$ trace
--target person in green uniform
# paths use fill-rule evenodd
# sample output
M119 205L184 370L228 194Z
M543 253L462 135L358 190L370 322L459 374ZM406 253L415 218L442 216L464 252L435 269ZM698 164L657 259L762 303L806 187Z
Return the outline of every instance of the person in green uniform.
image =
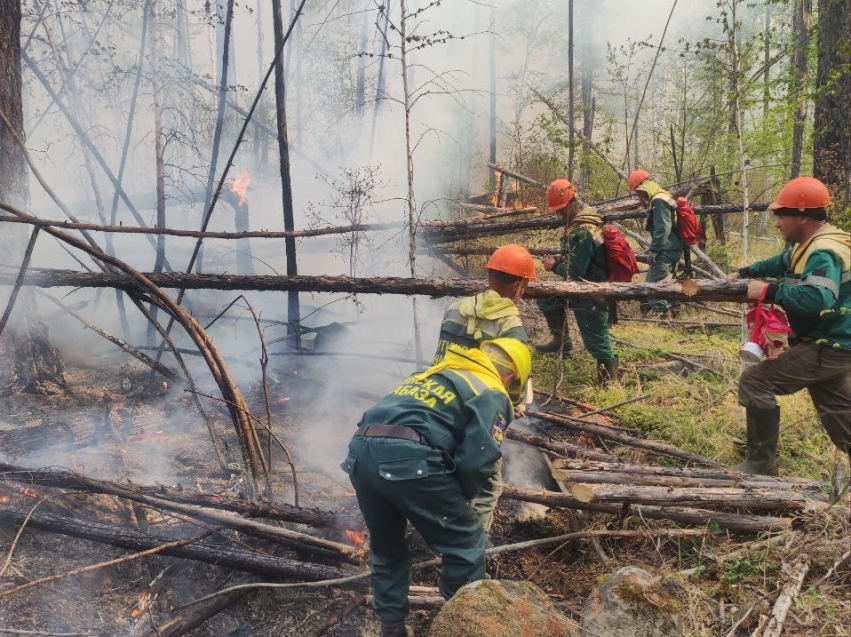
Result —
M501 338L482 343L480 349L466 349L450 344L441 362L407 379L362 416L342 467L349 475L369 532L372 555L373 604L382 624L382 637L405 637L412 556L405 536L408 520L417 529L427 544L442 556L443 565L439 585L441 595L448 600L462 585L485 577L485 533L470 501L493 475L496 461L501 457L500 445L513 412L512 402L518 398L531 370L531 357L526 345L515 339Z
M660 282L673 275L679 261L683 254L683 245L680 239L676 218L677 203L672 196L654 181L650 179L651 175L646 171L639 169L629 174L628 181L630 189L636 192L643 204L650 207L646 228L653 238L645 256L650 267L646 277L646 282ZM676 318L682 307L680 303L661 299L650 299L642 307L665 318Z
M518 244L509 244L498 248L487 261L488 289L475 295L463 298L451 304L446 310L441 324L438 345L432 364L441 362L449 345L455 344L467 349L476 348L484 341L500 337L515 338L525 343L529 340L522 323L516 302L521 298L529 281L536 280L534 260L526 248Z
M745 267L729 275L728 279L751 278L746 294L750 300L774 302L785 310L791 327L790 348L773 360L764 360L744 371L739 382L738 401L746 409L747 443L747 460L733 468L744 473L777 475L776 455L780 425L780 410L775 396L792 394L805 388L809 391L822 425L836 446L851 457L851 235L827 222L827 208L831 202L829 191L821 181L811 177L799 177L788 182L781 190L771 208L776 216L776 225L791 248L778 255ZM756 279L781 277L778 282L767 283Z
M603 220L593 207L583 207L577 196L576 188L567 180L561 179L551 183L547 191L548 210L557 214L567 223L567 234L562 247L561 258L545 257L542 262L544 269L575 281L589 281L602 282L607 280L606 259L602 232ZM588 299L576 299L570 301L585 349L597 360L598 382L617 381L618 358L613 352L609 330L611 302ZM557 352L562 343L562 333L564 329L567 300L559 297L539 298L538 304L546 319L552 334L551 341L535 346L540 352ZM569 339L565 339L565 348L568 352L572 346Z

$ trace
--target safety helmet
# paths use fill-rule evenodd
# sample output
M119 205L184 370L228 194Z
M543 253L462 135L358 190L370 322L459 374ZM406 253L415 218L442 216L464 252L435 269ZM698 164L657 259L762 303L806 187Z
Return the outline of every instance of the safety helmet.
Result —
M516 338L502 337L482 342L480 349L485 352L495 363L500 363L505 367L513 368L516 372L516 377L513 386L523 389L531 376L531 354L527 345ZM507 360L495 355L487 345L497 346L507 356Z
M523 277L530 281L537 280L533 257L526 248L518 244L508 244L497 249L490 257L485 269L498 271L517 276Z
M828 207L831 203L831 196L825 184L816 178L806 176L795 178L786 183L777 196L776 200L768 207L773 210L784 208L803 210Z
M546 198L547 196L547 206L549 212L554 212L564 207L575 199L577 190L574 185L567 179L559 179L552 182L547 189Z
M650 178L650 173L642 169L638 169L631 172L628 178L628 184L631 191L635 191L638 186L646 179Z

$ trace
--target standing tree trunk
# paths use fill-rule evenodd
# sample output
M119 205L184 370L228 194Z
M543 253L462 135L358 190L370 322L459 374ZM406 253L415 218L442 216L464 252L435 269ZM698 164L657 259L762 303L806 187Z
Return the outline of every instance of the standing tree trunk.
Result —
M794 121L790 179L799 176L800 172L803 147L804 131L807 114L807 87L808 79L807 66L809 43L809 30L812 11L812 0L796 0L795 9L795 14L793 22L796 39L792 62L793 68L792 93L796 106Z
M825 182L831 190L835 204L834 209L842 212L846 222L851 220L851 4L846 0L818 0L819 40L818 44L817 97L815 105L814 138L814 175Z
M568 5L568 95L569 102L568 109L568 117L570 124L568 134L568 180L573 181L574 148L575 136L574 95L574 7L573 0L569 0Z
M284 63L280 55L275 58L275 87L277 126L284 221L286 231L294 231L294 217L288 143ZM298 292L290 291L288 295L288 343L297 347L298 343L300 317ZM280 50L284 36L281 0L273 0L274 46L276 51ZM287 276L292 277L297 276L296 243L295 238L287 237L285 241L287 268Z
M38 393L54 393L66 386L62 363L56 350L50 346L47 327L42 321L32 291L26 290L21 293L10 323L5 334L12 360L12 385L27 391ZM19 0L4 0L0 5L0 108L18 135L24 138L23 123L20 34L21 8ZM25 156L6 126L0 126L0 200L25 209L29 204L28 177ZM22 228L15 230L5 230L4 244L11 252L6 259L12 262L23 258L26 244L26 231Z
M743 138L744 134L744 119L741 102L742 90L742 65L740 51L740 33L737 23L737 0L732 0L731 9L731 30L729 34L729 41L731 49L734 93L733 98L733 115L741 174L742 202L742 248L741 267L748 264L749 201L747 173L748 167L748 162L745 155Z
M414 195L414 180L413 147L411 135L411 114L412 102L409 82L406 33L408 16L406 0L400 0L400 22L399 26L400 42L400 59L402 70L405 116L406 149L407 169L407 184L408 188L407 197L409 236L409 260L411 277L416 279L416 238L417 224L416 205ZM423 361L423 356L417 304L417 298L412 296L412 302L416 359L419 362Z
M489 162L493 164L496 163L497 148L496 129L496 75L495 52L495 8L491 7L490 14L490 28L488 47L489 98ZM491 169L489 179L490 186L493 190L496 186L496 173ZM501 202L497 201L495 205L499 206Z

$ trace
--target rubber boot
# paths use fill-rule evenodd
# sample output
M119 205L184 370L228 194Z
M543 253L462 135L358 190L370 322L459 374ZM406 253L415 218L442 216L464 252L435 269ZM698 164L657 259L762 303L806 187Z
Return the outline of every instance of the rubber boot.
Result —
M758 409L750 408L746 409L747 437L747 454L744 462L733 467L732 470L750 474L777 475L776 455L779 435L780 407L768 409Z
M553 353L563 349L565 353L569 353L573 348L565 322L565 314L563 310L556 312L545 312L544 316L547 322L552 338L548 341L543 342L534 345L536 350L543 353Z
M598 384L603 385L614 382L618 382L618 375L619 359L616 355L613 359L597 359L597 368Z
M381 619L381 637L414 637L413 628L406 626L404 619L390 621Z

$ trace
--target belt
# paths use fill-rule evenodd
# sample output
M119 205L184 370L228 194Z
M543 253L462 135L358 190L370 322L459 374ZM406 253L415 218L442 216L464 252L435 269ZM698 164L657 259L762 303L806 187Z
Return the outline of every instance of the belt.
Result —
M358 427L355 436L364 437L386 437L403 439L423 443L422 436L415 430L407 426L395 425L379 424L377 425L365 425Z

